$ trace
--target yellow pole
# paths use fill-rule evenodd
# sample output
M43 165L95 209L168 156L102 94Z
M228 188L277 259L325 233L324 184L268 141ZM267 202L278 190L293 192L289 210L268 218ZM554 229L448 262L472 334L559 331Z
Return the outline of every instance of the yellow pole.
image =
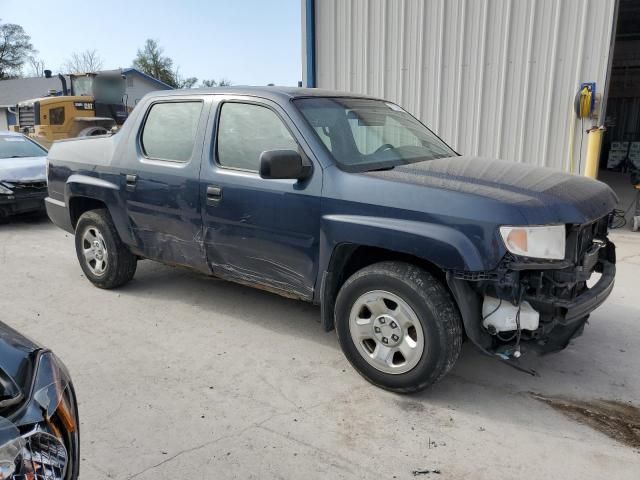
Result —
M600 152L602 143L603 134L605 129L602 127L595 127L589 130L588 134L587 147L586 160L584 176L594 179L597 179Z

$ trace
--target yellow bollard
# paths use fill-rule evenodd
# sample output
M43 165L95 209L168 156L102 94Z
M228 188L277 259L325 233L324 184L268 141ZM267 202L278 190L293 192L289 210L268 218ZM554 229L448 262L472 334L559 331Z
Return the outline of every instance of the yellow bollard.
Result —
M584 176L594 179L597 178L599 163L599 159L603 135L605 128L601 126L592 128L588 132L586 160Z

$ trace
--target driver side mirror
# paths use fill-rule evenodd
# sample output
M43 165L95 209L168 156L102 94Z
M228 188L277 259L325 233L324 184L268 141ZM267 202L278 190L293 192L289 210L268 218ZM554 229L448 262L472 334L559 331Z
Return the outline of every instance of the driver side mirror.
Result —
M303 180L310 176L312 169L311 165L295 150L272 150L262 152L260 156L260 177L266 179L288 179Z

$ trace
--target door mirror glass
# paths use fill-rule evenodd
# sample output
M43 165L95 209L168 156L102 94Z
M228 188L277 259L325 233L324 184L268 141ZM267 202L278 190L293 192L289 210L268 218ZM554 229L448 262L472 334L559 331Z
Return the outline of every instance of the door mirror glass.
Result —
M311 172L311 166L303 160L302 156L296 150L269 150L261 153L260 158L260 176L265 179L292 179L301 180L307 178Z

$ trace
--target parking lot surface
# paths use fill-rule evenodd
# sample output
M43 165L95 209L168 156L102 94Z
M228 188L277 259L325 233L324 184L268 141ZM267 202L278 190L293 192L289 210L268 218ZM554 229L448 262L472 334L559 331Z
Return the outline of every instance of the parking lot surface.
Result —
M54 227L46 219L20 220L0 226L0 319L53 349L69 367L77 389L82 423L81 479L341 478L414 478L412 471L438 470L441 474L425 473L423 478L462 479L533 478L636 479L640 470L640 451L615 440L539 400L536 395L586 402L605 400L640 406L640 234L617 232L611 236L618 246L618 274L615 289L607 302L593 314L584 334L563 352L542 358L525 358L522 362L540 373L534 378L481 355L468 343L454 371L430 390L411 396L393 394L371 386L352 369L340 351L334 332L326 334L320 329L318 307L149 261L140 262L135 279L120 290L104 291L93 287L84 277L76 259L72 236Z

